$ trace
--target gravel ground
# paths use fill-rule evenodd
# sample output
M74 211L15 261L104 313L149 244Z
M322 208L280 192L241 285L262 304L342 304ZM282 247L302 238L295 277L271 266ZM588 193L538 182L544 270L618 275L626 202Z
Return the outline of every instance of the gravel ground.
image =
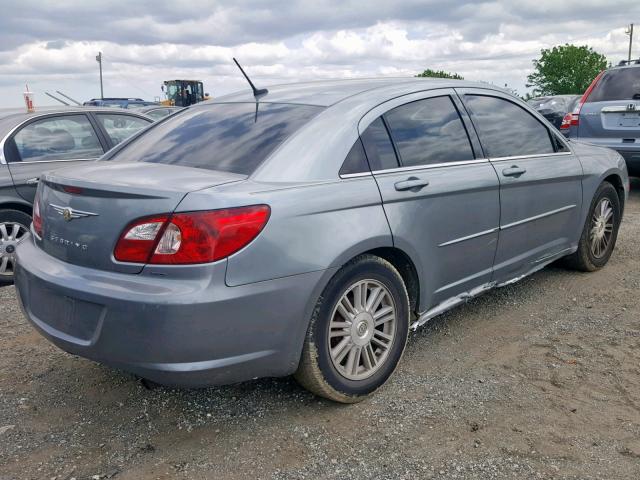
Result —
M515 285L491 292L435 320L411 336L404 359L390 382L371 399L351 407L334 404L306 393L290 379L266 379L233 386L200 390L148 389L131 376L67 354L46 343L21 317L13 287L0 288L0 479L75 479L256 478L293 479L303 478L612 479L640 479L640 308L636 302L640 281L640 183L635 182L616 250L607 268L592 274L575 273L552 266Z

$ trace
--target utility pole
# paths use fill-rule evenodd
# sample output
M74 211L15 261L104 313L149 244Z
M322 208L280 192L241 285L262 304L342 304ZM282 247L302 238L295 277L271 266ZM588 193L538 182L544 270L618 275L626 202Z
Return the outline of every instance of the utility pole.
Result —
M103 88L102 64L102 54L100 51L96 57L96 61L99 63L100 81L100 85L101 99L104 99Z
M629 64L631 61L632 47L633 37L634 25L633 23L629 25L625 31L626 34L629 35L629 41L628 58Z

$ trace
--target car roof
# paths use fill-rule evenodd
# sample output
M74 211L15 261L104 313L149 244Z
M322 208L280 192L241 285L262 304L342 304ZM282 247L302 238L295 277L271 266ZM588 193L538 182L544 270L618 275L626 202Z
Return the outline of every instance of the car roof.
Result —
M469 87L496 88L483 83L446 79L414 77L385 77L383 78L374 78L326 80L267 86L268 93L260 98L260 102L281 103L293 103L328 107L353 96L374 90L379 93L381 98L385 97L388 91L392 90L396 91L402 84L409 90L418 91L439 88ZM230 94L197 104L196 106L218 103L253 102L255 101L251 91L248 87L246 90Z
M15 127L30 118L34 118L45 115L64 113L77 113L98 112L102 113L107 112L111 114L119 114L134 115L148 118L143 113L139 113L138 110L89 106L84 106L80 107L72 106L67 107L61 106L56 106L52 107L42 107L36 108L36 111L31 113L26 112L25 108L14 108L0 109L0 139Z

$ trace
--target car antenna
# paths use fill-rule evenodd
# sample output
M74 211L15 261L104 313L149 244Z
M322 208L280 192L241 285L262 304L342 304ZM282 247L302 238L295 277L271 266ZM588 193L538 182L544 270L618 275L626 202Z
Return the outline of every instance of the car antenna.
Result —
M244 76L252 88L253 94L256 100L257 103L259 99L259 98L267 94L268 92L267 88L257 89L243 69L239 63L236 59L237 58L233 58L233 60Z

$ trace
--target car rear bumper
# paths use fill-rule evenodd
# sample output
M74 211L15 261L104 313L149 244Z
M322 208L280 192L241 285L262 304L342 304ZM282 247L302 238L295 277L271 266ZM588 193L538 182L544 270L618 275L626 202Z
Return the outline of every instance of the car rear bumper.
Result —
M98 271L65 263L50 256L35 246L29 238L17 248L18 261L15 282L23 312L31 323L50 341L65 351L128 371L159 383L186 386L197 386L227 384L259 377L288 375L296 370L311 309L326 271L315 272L235 287L228 287L224 284L225 262L211 265L207 274L195 279L180 279L148 275Z

